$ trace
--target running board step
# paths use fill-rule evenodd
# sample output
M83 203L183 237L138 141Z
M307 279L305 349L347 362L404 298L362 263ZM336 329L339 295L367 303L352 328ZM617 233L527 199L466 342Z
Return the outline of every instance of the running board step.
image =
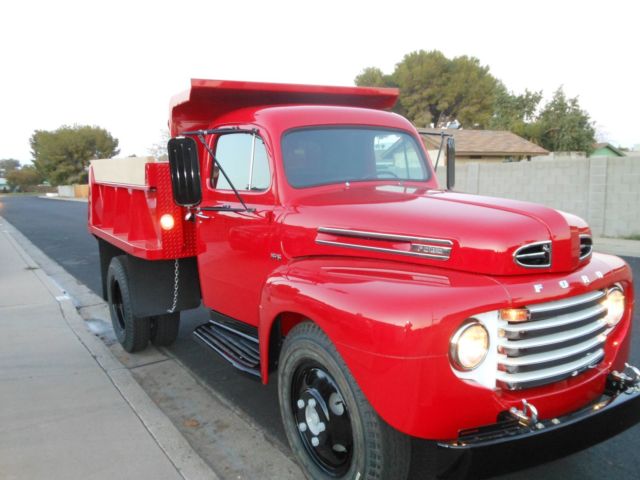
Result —
M209 322L199 326L193 332L194 336L225 359L236 368L246 373L259 377L261 376L260 369L260 356L258 339L250 334L242 332L225 323L214 320L210 320Z

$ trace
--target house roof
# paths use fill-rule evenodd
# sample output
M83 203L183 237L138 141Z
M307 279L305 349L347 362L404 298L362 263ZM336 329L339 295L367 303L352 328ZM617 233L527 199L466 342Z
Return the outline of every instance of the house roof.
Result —
M594 149L595 150L604 149L608 149L610 150L618 156L625 156L625 153L620 150L609 143L604 142L606 143L597 143L593 145Z
M427 133L440 133L442 132L453 135L456 142L456 154L459 156L478 155L487 156L520 156L547 155L549 152L545 149L509 131L475 130L447 129L442 129L422 128L417 130L422 134ZM422 135L428 148L438 148L440 144L440 138L432 135Z

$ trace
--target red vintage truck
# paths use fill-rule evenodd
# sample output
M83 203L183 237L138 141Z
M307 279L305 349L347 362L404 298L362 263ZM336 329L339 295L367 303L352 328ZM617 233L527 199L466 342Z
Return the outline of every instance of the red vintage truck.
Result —
M292 449L308 478L405 479L411 457L410 438L433 440L439 449L437 473L443 477L484 468L483 455L496 454L525 464L541 452L544 459L574 451L610 437L640 421L639 371L628 364L634 288L629 267L617 257L593 253L590 227L578 217L535 204L452 192L455 154L453 141L446 139L447 189L441 187L417 130L405 118L387 111L398 98L395 89L310 86L192 79L190 90L171 99L169 162L117 158L93 162L90 173L89 229L99 243L104 297L109 303L116 337L128 352L142 350L149 342L167 346L177 337L180 311L205 304L211 317L193 332L200 342L241 370L268 383L277 374L282 420Z

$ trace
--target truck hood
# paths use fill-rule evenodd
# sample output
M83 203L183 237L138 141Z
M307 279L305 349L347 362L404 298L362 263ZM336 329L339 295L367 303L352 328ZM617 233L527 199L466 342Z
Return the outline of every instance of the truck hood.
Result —
M536 204L504 199L394 185L373 185L369 184L314 194L298 199L296 206L290 208L282 219L281 250L289 259L319 255L355 256L432 265L444 268L493 275L511 275L550 272L569 272L588 262L590 257L590 232L586 223L578 217Z

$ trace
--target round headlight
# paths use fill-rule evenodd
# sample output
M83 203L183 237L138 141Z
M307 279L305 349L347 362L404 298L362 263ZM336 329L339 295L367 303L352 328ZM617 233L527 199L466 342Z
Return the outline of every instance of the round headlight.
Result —
M602 304L607 308L607 314L605 318L606 323L611 327L615 326L619 323L623 316L625 308L625 299L624 294L621 288L616 285L608 290L606 298Z
M471 320L460 327L451 339L450 346L450 355L453 366L459 370L466 371L473 370L481 364L487 355L489 347L489 335L486 329L481 323L476 320Z

